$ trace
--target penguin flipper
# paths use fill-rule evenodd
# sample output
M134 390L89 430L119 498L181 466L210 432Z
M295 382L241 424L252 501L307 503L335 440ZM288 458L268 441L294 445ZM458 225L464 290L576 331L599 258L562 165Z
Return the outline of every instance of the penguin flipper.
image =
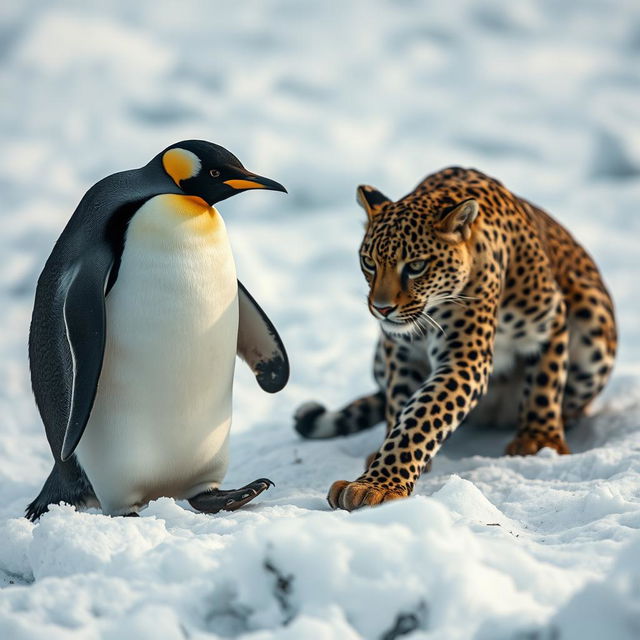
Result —
M67 286L64 292L63 313L67 339L73 362L70 407L60 454L60 459L65 462L74 452L86 427L95 398L104 355L106 331L105 291L114 260L110 251L104 247L78 260L65 275Z
M239 316L238 345L237 350L238 355L249 365L262 389L270 393L278 392L287 384L289 376L289 363L285 348L273 324L242 283L238 280Z

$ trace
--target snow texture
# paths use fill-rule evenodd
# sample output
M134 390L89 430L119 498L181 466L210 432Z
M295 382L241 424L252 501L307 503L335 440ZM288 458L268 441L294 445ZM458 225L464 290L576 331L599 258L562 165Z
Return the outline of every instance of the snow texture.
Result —
M181 2L120 0L101 3L20 0L0 7L0 252L0 638L120 639L243 638L254 640L340 639L629 640L640 638L640 336L636 282L640 271L640 9L634 0L388 2L206 1ZM231 469L224 486L233 487L267 475L277 485L241 511L208 517L166 497L150 504L139 519L111 518L58 505L35 526L21 517L25 504L36 495L51 465L50 454L29 388L26 342L35 282L54 241L86 188L107 173L142 165L171 142L190 137L210 139L234 151L250 169L285 183L291 195L251 192L222 203L241 277L277 324L292 359L292 382L276 397L262 393L244 365L237 366ZM511 433L463 428L448 442L410 499L350 514L330 511L324 497L332 480L356 478L366 455L381 443L383 427L345 439L305 443L293 433L291 415L300 403L314 399L335 407L373 388L370 365L377 329L363 302L367 290L356 260L364 216L355 204L355 185L369 182L398 199L428 173L451 164L478 167L556 215L587 246L601 266L617 304L621 341L615 376L593 414L567 436L574 455L560 457L547 450L526 459L500 456Z

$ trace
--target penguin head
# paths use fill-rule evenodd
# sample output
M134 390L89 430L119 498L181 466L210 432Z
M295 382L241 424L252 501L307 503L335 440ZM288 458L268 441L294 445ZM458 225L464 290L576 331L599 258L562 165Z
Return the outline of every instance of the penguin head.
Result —
M196 140L178 142L160 153L163 168L166 173L185 194L202 198L211 206L236 194L251 189L263 189L287 192L284 186L270 179L254 174L247 170L235 156L223 147L209 142Z

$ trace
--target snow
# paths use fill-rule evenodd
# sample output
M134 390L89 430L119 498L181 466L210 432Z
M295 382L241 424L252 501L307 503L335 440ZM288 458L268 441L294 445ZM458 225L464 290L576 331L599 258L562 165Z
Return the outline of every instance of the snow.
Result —
M0 7L0 186L0 327L0 638L244 638L252 640L414 639L547 640L635 639L640 637L640 337L637 300L640 179L640 13L632 0L497 1L300 3L293 0L176 3L163 1L92 3L25 0ZM230 148L251 169L284 183L291 194L249 193L222 203L241 278L278 326L292 360L291 384L275 397L261 392L245 366L238 365L229 488L268 475L277 485L239 512L206 517L166 497L150 504L139 519L111 518L58 505L35 526L20 516L50 470L50 455L29 387L26 342L35 282L53 243L83 192L103 175L142 164L171 142L190 137L209 139ZM559 217L594 254L617 303L621 343L614 378L592 415L568 435L572 456L501 457L510 432L463 429L450 439L410 499L350 514L330 511L324 497L332 480L356 478L366 456L382 442L382 426L346 439L304 442L293 433L291 416L300 403L314 399L334 408L373 388L370 365L377 328L364 303L366 288L356 260L364 216L355 204L355 185L369 182L398 199L429 172L450 164L478 167Z

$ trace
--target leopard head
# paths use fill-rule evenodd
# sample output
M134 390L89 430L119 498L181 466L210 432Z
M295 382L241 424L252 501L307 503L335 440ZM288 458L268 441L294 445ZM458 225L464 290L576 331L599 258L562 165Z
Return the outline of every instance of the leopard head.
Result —
M360 248L360 265L369 285L368 305L373 316L379 320L385 332L398 335L420 333L428 326L427 308L460 295L469 278L472 260L470 245L473 224L478 214L478 203L473 199L446 205L439 201L411 194L396 202L390 200L379 191L369 186L359 186L356 198L367 214L366 232Z

